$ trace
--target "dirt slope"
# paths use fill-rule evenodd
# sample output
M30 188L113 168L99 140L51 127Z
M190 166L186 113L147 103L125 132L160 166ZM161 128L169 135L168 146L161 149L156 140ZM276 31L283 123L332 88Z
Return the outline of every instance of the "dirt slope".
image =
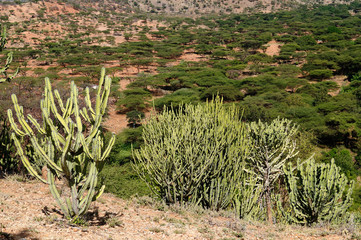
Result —
M104 194L92 207L90 219L87 225L81 226L69 225L58 212L58 208L46 185L36 182L20 182L9 179L0 179L0 239L106 239L130 239L134 240L141 239L170 239L174 240L181 239L272 239L298 239L311 240L324 239L333 240L350 239L351 234L349 228L314 228L294 227L279 225L269 226L259 223L250 224L230 217L223 217L213 213L201 213L173 207L174 212L168 209L156 210L156 208L164 208L159 205L151 207L143 205L146 203L150 204L150 199L127 201L118 198L110 194Z

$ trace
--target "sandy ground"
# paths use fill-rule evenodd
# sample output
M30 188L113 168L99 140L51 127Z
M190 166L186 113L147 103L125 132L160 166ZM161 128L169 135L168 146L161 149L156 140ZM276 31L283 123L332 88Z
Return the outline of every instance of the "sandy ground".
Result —
M347 76L341 75L338 75L334 76L330 79L327 81L332 81L336 82L339 88L333 91L328 92L329 95L334 96L338 95L340 92L342 88L343 87L348 85L351 83L347 80Z
M284 45L280 43L275 41L276 40L271 40L273 41L268 42L266 46L267 46L265 53L266 54L270 56L274 56L274 55L278 56L280 53L280 46Z
M155 205L150 198L136 199L126 201L109 194L104 194L91 208L87 224L81 226L70 224L60 214L47 185L35 181L27 182L18 182L13 179L0 179L0 239L106 239L127 239L131 240L150 239L169 239L173 240L184 239L248 239L252 240L271 239L285 239L294 240L298 239L311 240L319 240L323 239L332 240L350 239L351 233L346 229L339 228L335 229L325 227L319 228L309 228L296 226L274 225L266 225L262 223L250 223L231 217L226 217L214 212L187 211L178 207L169 207L159 204Z

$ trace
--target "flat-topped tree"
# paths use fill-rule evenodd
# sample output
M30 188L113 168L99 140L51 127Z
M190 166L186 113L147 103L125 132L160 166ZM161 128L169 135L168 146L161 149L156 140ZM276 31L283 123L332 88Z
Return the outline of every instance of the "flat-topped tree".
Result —
M90 206L91 202L96 200L102 193L104 189L104 184L97 190L98 175L104 166L105 160L109 154L114 143L115 137L113 135L106 148L104 145L104 138L101 129L101 122L107 106L108 98L110 91L111 80L107 75L105 78L105 71L103 67L102 71L95 102L95 106L92 105L88 87L85 91L85 101L86 107L80 109L78 101L78 90L73 81L71 84L71 93L65 104L57 90L53 92L49 79L45 78L45 86L44 99L41 100L42 120L41 124L29 114L25 117L23 111L23 107L18 104L16 95L12 95L14 107L18 122L17 124L14 119L12 110L8 109L8 116L13 130L12 137L17 148L17 153L21 158L24 165L31 174L45 183L49 184L51 192L66 217L74 221L81 217L86 213ZM35 155L47 166L47 177L40 176L25 154L20 142L20 138L28 138L35 151ZM70 193L66 196L61 197L55 183L56 178L65 180L65 184L69 187Z

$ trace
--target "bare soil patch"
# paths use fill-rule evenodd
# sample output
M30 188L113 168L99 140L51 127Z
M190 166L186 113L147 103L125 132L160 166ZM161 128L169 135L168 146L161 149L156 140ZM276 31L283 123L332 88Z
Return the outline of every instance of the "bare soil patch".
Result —
M339 88L333 91L328 92L329 95L334 96L338 95L340 92L342 88L343 87L349 85L350 83L351 82L347 81L347 76L341 75L335 75L337 76L333 76L330 80L327 81L332 81L336 83L337 83L337 84Z
M272 56L277 55L277 57L280 53L280 48L283 44L278 42L274 40L271 41L266 44L267 48L265 52L265 54L270 55L268 56Z

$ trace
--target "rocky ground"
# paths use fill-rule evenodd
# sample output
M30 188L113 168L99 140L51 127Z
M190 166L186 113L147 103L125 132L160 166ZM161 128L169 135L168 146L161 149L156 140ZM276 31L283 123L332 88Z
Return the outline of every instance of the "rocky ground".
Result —
M308 240L325 239L329 240L344 239L359 239L355 229L352 225L335 227L327 226L309 228L297 226L279 225L266 225L262 223L254 223L246 222L218 213L182 209L178 207L168 207L154 202L149 198L135 199L128 201L118 198L110 194L104 194L92 207L87 223L80 225L69 224L61 215L47 186L35 181L22 182L18 176L4 179L0 179L0 239L126 239L136 240L141 239L229 239L303 239Z

